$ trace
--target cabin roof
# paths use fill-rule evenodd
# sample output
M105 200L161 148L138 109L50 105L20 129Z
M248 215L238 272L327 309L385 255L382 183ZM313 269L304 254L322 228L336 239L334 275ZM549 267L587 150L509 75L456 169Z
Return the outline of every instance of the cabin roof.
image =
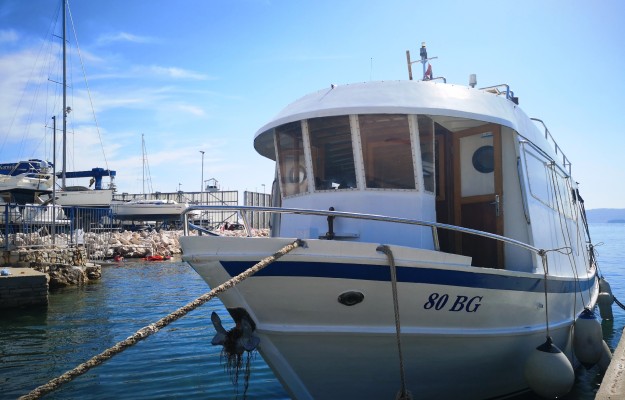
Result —
M342 85L334 85L302 97L286 107L275 117L256 132L254 144L255 148L261 155L275 160L275 151L271 131L275 127L291 122L311 118L342 115L382 113L389 114L422 114L465 118L499 124L514 129L527 139L542 147L550 154L542 134L535 125L516 104L502 96L471 87L428 81L379 81Z

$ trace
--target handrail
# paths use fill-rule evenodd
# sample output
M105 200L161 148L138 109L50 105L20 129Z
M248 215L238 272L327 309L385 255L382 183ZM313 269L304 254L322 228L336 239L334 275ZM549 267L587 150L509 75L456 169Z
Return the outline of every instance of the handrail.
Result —
M500 86L501 87L505 87L506 89L505 91L506 99L511 100L512 100L514 96L514 92L510 90L510 86L507 84L498 84L500 85L496 85L485 87L479 88L479 90L487 91L491 89L494 89L498 92L495 94L499 94L503 93L499 91Z
M211 231L201 226L189 222L188 221L187 226L200 232L200 234L204 233L208 235L217 236L219 236L218 235Z
M569 175L571 175L571 163L561 149L551 134L546 125L541 119L535 118L530 118L530 120L541 123L544 128L545 132L545 138L547 141L551 140L555 148L555 154L558 155L559 151L562 156L562 163L563 167L567 170Z
M185 237L189 235L189 220L188 213L196 210L225 211L229 210L238 212L242 217L244 227L248 236L252 236L245 212L261 212L283 214L330 216L346 218L359 219L423 226L431 227L435 238L437 237L437 229L443 229L480 236L500 241L521 247L534 253L542 257L546 251L517 240L491 233L458 226L434 222L395 217L373 214L367 214L347 212L310 209L270 207L256 206L241 206L237 205L227 206L201 206L189 206L183 213L183 228Z

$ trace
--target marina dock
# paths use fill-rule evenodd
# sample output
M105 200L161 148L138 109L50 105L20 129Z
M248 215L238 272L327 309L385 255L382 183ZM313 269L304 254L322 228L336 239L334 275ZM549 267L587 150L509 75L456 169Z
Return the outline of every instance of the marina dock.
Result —
M621 334L621 339L612 356L611 362L603 378L602 382L596 395L595 400L610 400L625 399L625 341Z
M8 275L0 274L0 309L23 307L42 306L47 306L48 302L48 278L46 274L35 270L31 268L3 268L2 271Z

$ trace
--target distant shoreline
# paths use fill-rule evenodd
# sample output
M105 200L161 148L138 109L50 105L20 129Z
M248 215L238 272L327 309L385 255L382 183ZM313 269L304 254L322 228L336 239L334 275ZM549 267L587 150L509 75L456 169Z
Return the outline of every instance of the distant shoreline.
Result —
M586 210L587 217L589 223L625 223L625 208L620 209L606 208L601 208L599 209L594 209Z

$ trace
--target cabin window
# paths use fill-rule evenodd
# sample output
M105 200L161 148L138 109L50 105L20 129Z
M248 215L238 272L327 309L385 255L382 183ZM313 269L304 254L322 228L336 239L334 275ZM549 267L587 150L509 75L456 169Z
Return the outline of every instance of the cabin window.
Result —
M525 154L527 173L529 181L529 185L532 196L546 205L550 206L551 201L550 200L549 178L547 172L546 165L547 161L531 152L526 151Z
M301 124L300 122L295 122L283 125L275 129L278 155L280 178L283 196L289 196L301 193L307 191L307 177L305 163Z
M418 119L419 136L421 153L423 176L423 180L424 190L430 192L434 192L435 188L435 161L434 130L434 123L431 118L419 114Z
M335 117L315 118L308 120L308 132L310 140L311 152L315 185L315 190L347 189L356 188L356 178L349 116L339 116Z
M366 188L407 189L415 189L416 185L408 119L407 115L376 114L378 115L362 115L358 116L365 172Z
M525 155L526 165L530 190L532 196L546 205L571 219L573 213L568 178L551 162L531 152L526 150Z
M554 206L555 209L569 218L573 219L573 211L571 195L571 189L569 186L569 180L559 169L554 166L552 169L552 183L555 187L554 192L558 194L556 198L556 203Z

